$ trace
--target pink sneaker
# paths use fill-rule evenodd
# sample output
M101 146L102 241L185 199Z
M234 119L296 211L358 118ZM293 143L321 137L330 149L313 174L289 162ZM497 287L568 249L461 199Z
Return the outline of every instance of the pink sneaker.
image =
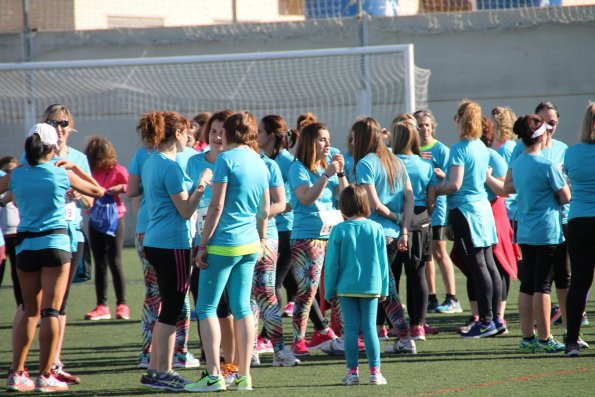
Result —
M439 332L438 328L430 326L428 323L425 323L423 327L426 334L435 335L439 333Z
M289 301L283 310L283 317L293 317L294 303L295 302Z
M116 311L116 319L123 319L127 320L130 319L130 311L129 307L125 304L121 304L117 306Z
M423 325L415 325L415 326L411 326L410 331L411 338L416 341L424 340L425 342L426 338L425 335L426 333Z
M315 329L310 340L307 344L308 349L321 349L332 340L338 338L334 331L329 327L327 333L323 335L320 331L316 330Z
M365 345L363 340L362 337L359 337L358 340L358 350L361 352L365 351Z
M13 371L11 367L9 370L6 390L9 392L24 392L31 391L35 389L35 381L31 380L28 373L26 369L22 371L18 372Z
M292 350L295 356L300 356L309 355L310 353L308 348L306 345L305 339L302 338L295 342L292 346Z
M270 340L266 340L262 337L258 337L256 342L256 346L255 349L259 354L274 353L274 349L271 341Z
M98 320L111 319L110 308L104 305L98 305L96 308L89 312L85 315L85 319L94 321Z

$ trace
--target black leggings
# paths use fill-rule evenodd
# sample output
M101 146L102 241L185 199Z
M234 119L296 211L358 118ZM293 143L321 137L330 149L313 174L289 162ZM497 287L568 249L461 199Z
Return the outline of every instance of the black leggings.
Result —
M69 272L69 277L68 282L65 293L59 313L61 315L66 315L66 307L69 295L70 289L77 272L79 263L83 254L84 248L84 242L79 242L77 245L77 250L74 252L72 252L70 269Z
M568 252L570 257L571 267L571 275L570 286L566 303L567 315L567 332L568 342L576 342L578 338L580 329L581 318L584 311L587 297L590 288L593 281L595 268L595 237L593 233L595 225L595 217L583 217L581 218L573 218L568 223Z
M502 295L501 291L502 287L501 278L495 263L493 256L492 247L474 247L469 226L466 219L460 210L456 209L450 211L450 215L449 219L454 233L455 243L460 248L460 252L469 271L472 279L476 299L478 303L478 308L480 320L485 323L493 320L494 315L499 316L498 310L500 306Z
M95 265L95 278L96 300L97 305L106 305L107 301L107 275L108 267L111 273L116 297L116 304L118 305L126 303L125 295L126 289L124 273L123 272L121 259L125 232L125 225L124 218L120 218L114 237L96 230L90 226L89 233L91 249ZM78 263L73 262L72 266L77 269Z

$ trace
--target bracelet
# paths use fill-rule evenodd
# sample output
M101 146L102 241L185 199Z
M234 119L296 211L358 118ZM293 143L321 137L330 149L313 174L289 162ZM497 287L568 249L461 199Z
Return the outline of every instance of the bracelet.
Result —
M345 173L343 172L337 172L336 176L337 175L340 179L341 178L345 177Z

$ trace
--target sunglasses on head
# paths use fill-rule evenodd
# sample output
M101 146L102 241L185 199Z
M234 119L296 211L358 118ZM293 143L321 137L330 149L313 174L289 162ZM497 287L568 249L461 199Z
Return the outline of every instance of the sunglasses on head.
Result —
M61 126L59 127L65 128L69 126L69 121L67 120L49 120L45 123L54 127Z

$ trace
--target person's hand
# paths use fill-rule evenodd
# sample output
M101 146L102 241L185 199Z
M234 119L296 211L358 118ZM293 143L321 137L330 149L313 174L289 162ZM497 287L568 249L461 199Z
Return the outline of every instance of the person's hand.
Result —
M327 167L324 173L329 178L333 176L338 172L339 172L339 168L340 166L338 161L332 161Z
M211 184L213 177L213 173L211 169L207 168L205 168L202 172L199 178L198 185L204 185L205 187L210 184Z
M402 252L407 251L408 249L408 235L406 234L401 234L401 235L398 240L398 250Z
M343 172L344 170L344 165L345 163L343 155L339 153L338 153L334 155L332 159L333 162L337 162L339 166L337 170L337 172Z
M387 297L386 296L382 296L378 298L378 302L381 303L385 301L386 301Z
M437 178L441 180L445 179L446 175L442 169L438 168L434 168L434 171Z
M206 246L197 246L196 254L195 263L198 268L202 269L206 269L208 267L207 260L206 262L207 257Z
M113 196L114 196L122 192L122 185L116 185L106 189L105 194L107 194Z
M66 198L72 201L76 201L81 199L82 197L82 195L74 189L71 188L67 190L66 194Z
M56 160L55 166L59 167L64 168L67 170L71 170L75 168L76 166L76 164L67 160L62 159L57 161Z

